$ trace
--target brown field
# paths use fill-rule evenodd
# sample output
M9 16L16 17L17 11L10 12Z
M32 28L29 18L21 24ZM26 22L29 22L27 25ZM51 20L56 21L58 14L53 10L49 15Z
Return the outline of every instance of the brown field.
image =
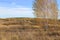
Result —
M5 19L0 19L0 40L60 40L60 19L59 21L58 19L56 23L55 20L48 19L48 25L47 23L48 27L47 28L45 27L46 21L46 19L32 18L9 18Z

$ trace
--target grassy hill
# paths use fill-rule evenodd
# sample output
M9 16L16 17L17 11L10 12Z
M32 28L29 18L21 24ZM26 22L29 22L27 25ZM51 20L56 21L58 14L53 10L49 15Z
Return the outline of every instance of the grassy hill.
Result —
M60 40L60 20L57 20L57 23L55 20L47 19L33 18L9 18L5 19L0 19L0 40ZM47 20L49 21L46 21Z

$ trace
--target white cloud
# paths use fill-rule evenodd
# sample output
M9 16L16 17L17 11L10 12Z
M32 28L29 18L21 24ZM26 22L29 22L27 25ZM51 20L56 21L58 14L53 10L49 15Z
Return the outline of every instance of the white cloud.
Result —
M3 16L7 17L12 16L10 17L14 16L12 17L16 16L27 17L33 17L32 11L33 13L32 8L26 8L22 7L12 8L4 7L0 7L0 16L2 16L3 18Z
M32 9L30 8L12 8L0 7L0 13L32 13Z

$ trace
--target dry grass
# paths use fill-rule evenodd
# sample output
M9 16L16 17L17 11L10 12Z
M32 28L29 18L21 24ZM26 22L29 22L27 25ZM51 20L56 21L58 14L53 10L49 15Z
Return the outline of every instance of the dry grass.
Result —
M53 20L48 19L48 22L49 24L53 24L53 26L49 25L48 26L47 29L45 28L44 23L45 21L43 21L43 19L37 19L37 18L11 18L10 19L8 18L8 19L0 19L0 40L60 40L60 26L55 26L55 21ZM59 20L57 22L58 25L60 25L60 21ZM46 19L45 20L46 20Z

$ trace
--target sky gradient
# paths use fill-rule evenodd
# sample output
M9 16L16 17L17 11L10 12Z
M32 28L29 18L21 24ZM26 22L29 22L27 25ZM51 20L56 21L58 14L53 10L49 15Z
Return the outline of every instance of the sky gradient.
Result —
M33 0L0 0L0 18L13 17L34 17L32 13L32 4Z
M34 0L0 0L0 18L4 18L13 17L34 17L32 9L32 5ZM60 0L57 0L58 6L59 11L60 10L60 6L59 3L60 5ZM59 16L60 18L60 15Z

